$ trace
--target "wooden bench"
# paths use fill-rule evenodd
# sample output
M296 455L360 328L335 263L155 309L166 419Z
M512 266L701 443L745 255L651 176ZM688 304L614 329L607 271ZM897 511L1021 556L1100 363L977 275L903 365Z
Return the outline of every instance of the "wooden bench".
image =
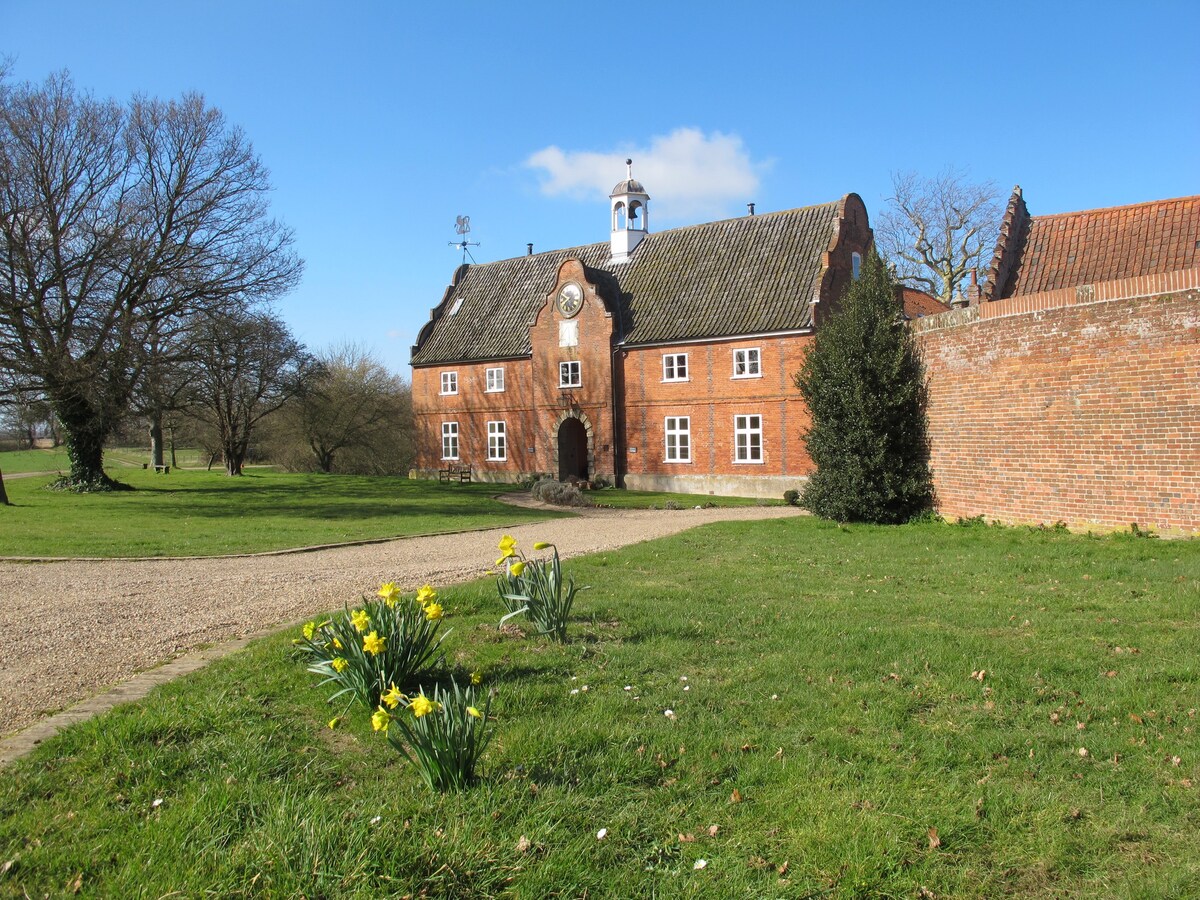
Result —
M158 474L169 474L170 469L170 465L154 465L153 467ZM141 468L148 469L151 464L143 463Z
M470 483L472 479L471 476L471 468L469 464L452 464L439 470L439 483L450 483L456 480L460 483Z

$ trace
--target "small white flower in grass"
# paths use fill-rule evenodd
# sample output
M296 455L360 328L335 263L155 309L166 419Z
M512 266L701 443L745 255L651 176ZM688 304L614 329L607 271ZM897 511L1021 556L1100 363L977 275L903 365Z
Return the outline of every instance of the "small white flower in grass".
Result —
M577 680L577 676L571 676L570 680L572 681L576 681Z
M579 688L574 688L576 689L571 689L570 694L571 696L576 695L580 693Z
M672 720L676 719L676 713L671 709L665 709L664 712L664 716Z
M583 685L581 689L583 692L587 692L589 690L589 686L587 685Z
M596 834L596 840L604 840L608 833L608 828L600 828Z
M779 695L774 693L771 697L771 701L775 701L779 700Z
M683 689L686 693L686 691L690 691L690 685L685 685Z
M157 808L163 804L163 798L155 798L152 803L152 808Z
M697 859L693 866L694 870L700 870L706 868L708 864L707 860L703 859Z
M682 682L686 682L688 681L688 677L686 676L680 676L680 681Z
M382 818L381 816L377 815L371 819L369 824L373 826L378 824Z
M627 685L624 687L624 691L629 692L633 690L633 689L632 685Z

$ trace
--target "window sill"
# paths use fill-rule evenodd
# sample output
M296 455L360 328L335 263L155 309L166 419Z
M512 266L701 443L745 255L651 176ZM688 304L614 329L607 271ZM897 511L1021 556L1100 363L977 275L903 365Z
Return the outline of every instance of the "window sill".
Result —
M732 375L730 380L742 380L759 378L763 377L762 373L755 373L757 374L739 375Z

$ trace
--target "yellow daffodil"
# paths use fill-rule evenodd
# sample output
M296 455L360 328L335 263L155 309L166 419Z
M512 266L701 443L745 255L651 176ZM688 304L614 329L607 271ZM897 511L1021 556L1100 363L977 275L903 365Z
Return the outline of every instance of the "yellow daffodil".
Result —
M369 616L365 610L354 610L351 614L351 621L356 630L361 633L366 632L370 624L370 620Z
M380 706L375 713L373 713L371 718L372 726L375 731L386 731L391 720L391 715Z
M331 661L332 668L339 673L343 672L348 666L348 662L345 658L337 657Z
M394 607L396 601L400 593L394 582L388 582L381 585L377 595L385 601L389 607Z
M304 639L312 640L316 630L316 623L312 621L304 623L303 630Z
M483 679L481 673L477 671L470 673L470 683L473 685L480 685Z
M470 716L478 719L482 719L483 717L482 713L476 708L472 706L467 706L466 711Z
M342 650L343 646L342 642L338 638L334 637L332 643L333 649Z
M532 549L537 550L541 550L549 548L553 546L552 542L535 542Z
M381 702L394 710L404 698L404 696L393 683L390 688L381 695Z
M327 727L331 730L335 729L341 721L341 717L334 717L327 723Z
M504 535L498 545L502 555L496 562L497 566L506 559L516 556L515 548L517 543L515 539L508 535Z
M385 639L380 637L375 630L363 638L363 648L365 652L375 655L383 652L385 648Z
M425 608L426 617L428 621L435 621L441 618L444 613L443 607L437 603L431 602Z
M525 561L519 561L509 565L509 574L514 577L520 577L525 569L526 565Z
M409 708L413 713L414 717L419 718L434 710L435 706L424 694L420 694L412 699Z
M423 607L432 602L437 598L437 592L433 589L431 585L426 584L417 591L415 600Z

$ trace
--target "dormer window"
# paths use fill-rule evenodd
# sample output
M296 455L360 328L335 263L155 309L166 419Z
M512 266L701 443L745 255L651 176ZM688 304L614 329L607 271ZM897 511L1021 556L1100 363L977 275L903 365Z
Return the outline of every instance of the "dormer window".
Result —
M463 303L464 297L457 297L454 301L449 311L449 315L452 316L456 315L459 311Z

